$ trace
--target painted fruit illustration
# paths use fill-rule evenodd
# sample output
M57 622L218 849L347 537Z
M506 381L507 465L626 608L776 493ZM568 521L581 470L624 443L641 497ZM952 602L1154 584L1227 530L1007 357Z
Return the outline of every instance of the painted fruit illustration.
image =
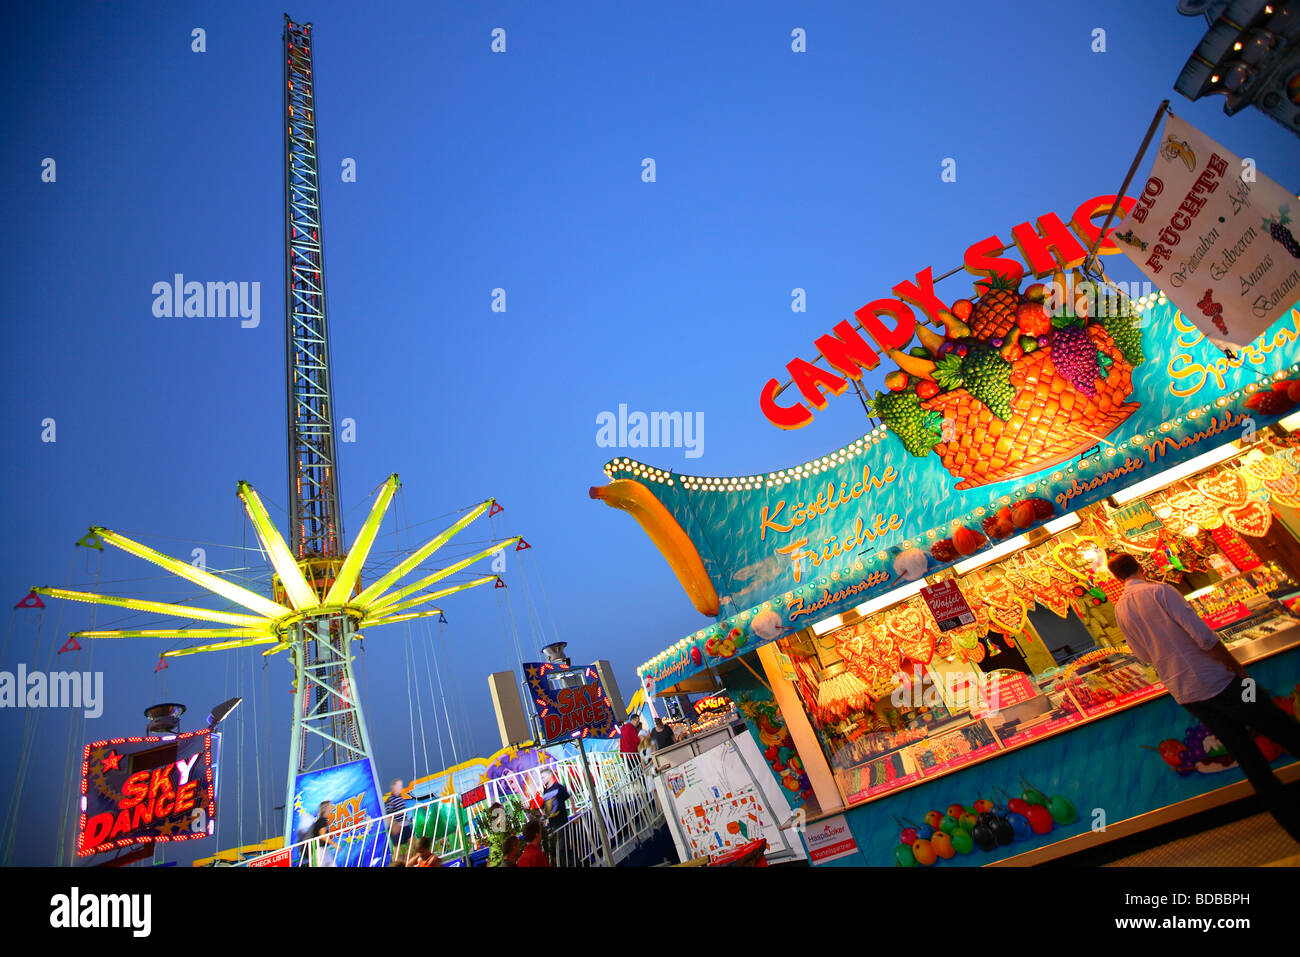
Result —
M1072 802L1062 795L1054 795L1048 799L1046 807L1056 824L1066 825L1074 823L1078 817L1077 811Z
M1272 219L1264 219L1273 240L1281 244L1292 257L1300 258L1300 244L1290 229L1289 207L1283 206L1280 210L1278 216Z
M915 457L936 453L961 489L973 488L1044 469L1071 459L1109 435L1140 406L1131 401L1133 368L1144 361L1138 318L1126 296L1106 300L1105 308L1091 308L1088 296L1065 297L1053 316L1044 302L1044 284L1034 282L1023 294L1009 277L993 276L977 285L978 300L960 300L937 314L944 327L944 342L937 348L923 336L930 359L889 349L889 354L915 384L896 392L876 393L870 409ZM996 539L1005 527L998 521L984 530Z
M1033 832L1029 820L1023 815L1016 812L1012 812L1007 815L1007 821L1011 825L1015 839L1022 840L1028 837Z
M1030 825L1035 834L1043 834L1051 831L1055 823L1053 817L1046 806L1035 804L1030 807L1028 819Z
M925 839L919 839L912 844L910 849L917 863L923 866L931 866L937 861L937 855L930 841Z

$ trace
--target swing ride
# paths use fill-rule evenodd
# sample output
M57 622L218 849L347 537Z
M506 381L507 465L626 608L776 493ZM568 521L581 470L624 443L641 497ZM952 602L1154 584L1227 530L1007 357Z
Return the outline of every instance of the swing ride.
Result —
M330 353L326 309L316 136L311 23L297 24L286 15L284 31L286 352L289 470L289 539L283 538L254 487L239 481L236 493L274 572L270 597L98 525L78 544L102 551L105 544L149 563L239 609L225 610L46 586L36 587L19 607L43 607L42 597L185 619L182 626L135 629L92 628L71 633L70 645L85 639L202 639L202 643L162 651L159 669L171 658L260 647L263 657L287 652L294 668L293 709L283 826L286 845L297 840L296 808L302 775L357 764L377 803L382 793L353 667L353 646L368 629L431 618L446 622L436 600L490 583L505 587L496 572L449 583L449 577L513 545L517 551L530 547L518 536L505 538L404 585L399 584L476 519L503 511L494 498L479 503L366 585L361 581L379 530L400 483L395 472L379 486L368 515L350 548L345 547L336 452Z

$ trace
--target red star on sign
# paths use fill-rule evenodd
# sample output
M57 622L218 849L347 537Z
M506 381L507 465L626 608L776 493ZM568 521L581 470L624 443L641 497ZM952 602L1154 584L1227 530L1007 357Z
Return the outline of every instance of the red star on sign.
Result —
M110 754L104 757L101 762L101 769L105 771L110 770L118 770L118 766L122 756L113 751Z

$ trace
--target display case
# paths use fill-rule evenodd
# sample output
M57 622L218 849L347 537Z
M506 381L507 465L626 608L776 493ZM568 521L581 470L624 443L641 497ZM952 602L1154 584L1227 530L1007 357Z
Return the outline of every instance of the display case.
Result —
M1079 511L1077 524L956 579L977 621L943 631L919 595L819 635L806 632L781 639L781 652L792 662L797 690L846 806L869 802L1126 709L1166 692L1154 668L1130 654L1113 609L1124 588L1105 568L1107 552L1123 549L1138 557L1147 577L1171 583L1235 653L1270 635L1286 641L1288 629L1300 623L1300 585L1278 556L1278 534L1266 539L1267 525L1243 526L1233 505L1213 499L1248 489L1252 476L1241 463L1229 461L1148 495L1145 510L1099 504ZM1142 524L1124 522L1142 515Z

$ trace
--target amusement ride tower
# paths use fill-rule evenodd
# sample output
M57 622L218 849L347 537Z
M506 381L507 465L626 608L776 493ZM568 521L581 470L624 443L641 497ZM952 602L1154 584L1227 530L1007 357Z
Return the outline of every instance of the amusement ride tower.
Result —
M36 594L155 613L188 621L182 627L74 632L73 637L223 638L227 640L164 651L162 658L263 645L265 655L288 651L295 671L293 714L284 820L285 843L296 841L295 816L300 775L362 761L377 803L381 791L352 667L352 643L364 629L443 614L426 603L465 589L500 581L494 573L449 584L444 579L522 539L508 538L394 590L389 590L477 517L502 510L492 498L472 507L457 521L363 588L360 574L399 482L395 473L384 482L350 550L344 549L337 463L321 225L311 24L299 24L284 16L285 234L287 426L289 461L289 541L280 535L255 490L246 482L238 483L238 494L274 569L271 599L99 526L90 530L97 541L115 546L212 592L246 611L224 611L46 587L34 588ZM223 627L198 629L187 626L194 619Z

